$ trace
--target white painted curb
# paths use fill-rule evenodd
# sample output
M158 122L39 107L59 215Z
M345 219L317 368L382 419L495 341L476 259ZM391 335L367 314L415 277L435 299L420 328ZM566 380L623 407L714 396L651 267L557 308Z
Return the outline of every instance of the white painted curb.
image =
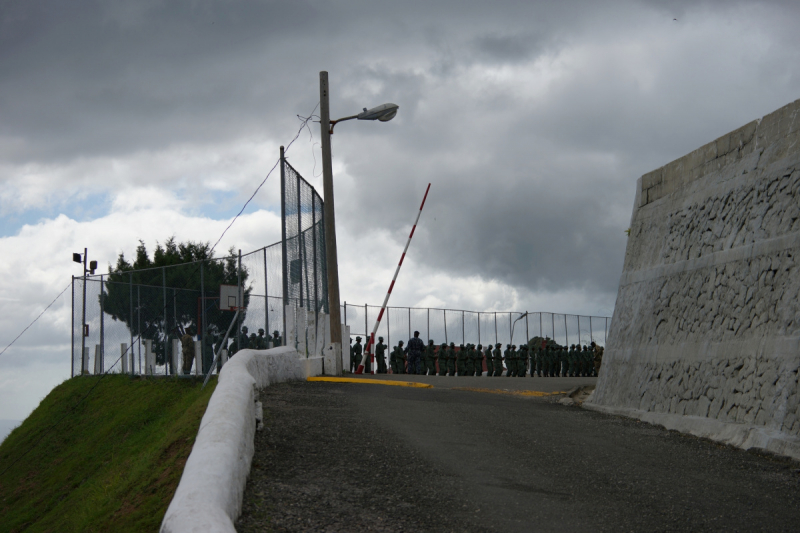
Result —
M321 374L322 357L301 358L292 347L280 347L268 350L241 350L224 365L202 420L193 449L187 460L179 485L162 522L160 533L215 532L235 532L234 523L241 511L244 490L254 451L254 437L256 425L256 391L273 383L302 379Z

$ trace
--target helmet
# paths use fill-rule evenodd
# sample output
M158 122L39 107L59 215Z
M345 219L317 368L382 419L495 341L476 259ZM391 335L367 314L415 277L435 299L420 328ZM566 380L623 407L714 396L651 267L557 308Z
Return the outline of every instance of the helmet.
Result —
M379 342L381 342L385 339L381 336L378 338Z
M363 337L358 336L355 337L355 338L357 342L363 339L361 338Z
M263 335L265 333L263 328L259 328L258 331L259 335Z

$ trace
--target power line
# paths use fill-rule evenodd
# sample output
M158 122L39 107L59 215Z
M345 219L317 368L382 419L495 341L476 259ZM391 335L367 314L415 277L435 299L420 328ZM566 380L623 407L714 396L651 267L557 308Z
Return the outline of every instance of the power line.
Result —
M51 426L37 434L34 442L41 442L40 435L50 431L62 422L78 408L91 394L104 378L133 348L133 343L106 371L101 374L99 379L73 407ZM228 230L235 222L262 187L280 162L279 158L268 173L245 203L241 209L222 233L214 245L209 250L209 255L211 255ZM0 356L35 323L66 291L72 284L72 280L47 307L0 353ZM302 117L298 114L301 124L296 134L286 147L284 154L298 137L304 128L308 128L307 123L314 117L314 113L319 105L319 102L308 117ZM36 445L26 448L24 453L4 468L0 474L4 474L31 451ZM144 331L141 331L135 340L140 342ZM188 281L193 275L188 276L183 288L188 287ZM166 300L164 310L164 317L166 323ZM153 327L152 320L147 329ZM195 273L200 267L199 264L195 269Z
M71 281L50 303L30 324L26 327L0 352L0 356L10 347L46 312L66 291L72 284Z

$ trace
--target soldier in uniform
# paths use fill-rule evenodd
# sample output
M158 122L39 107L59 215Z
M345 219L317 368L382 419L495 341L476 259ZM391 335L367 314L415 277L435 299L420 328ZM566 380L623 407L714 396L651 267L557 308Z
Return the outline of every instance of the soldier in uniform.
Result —
M422 374L421 361L423 351L425 351L425 346L423 341L419 337L419 331L415 331L413 338L410 339L408 345L408 361L409 365L408 372L411 374Z
M273 348L278 347L282 345L282 340L278 330L273 331L272 344Z
M383 343L383 337L379 337L378 342L375 346L375 355L377 367L377 371L379 374L383 374L387 373L387 367L386 363L385 352L387 345Z
M590 358L588 346L584 344L582 352L582 376L587 377L589 376L589 364Z
M494 376L498 377L502 375L503 367L503 358L501 350L501 343L497 343L493 352L493 358Z
M429 338L429 342L426 348L424 362L423 375L436 375L436 369L435 360L436 358L434 341Z
M485 362L487 369L487 377L493 376L494 370L492 356L492 346L488 344L485 349L483 354Z
M353 348L352 364L353 372L357 371L358 367L360 366L363 353L363 347L361 343L362 337L356 336L355 338L356 342ZM369 374L369 361L365 365L365 372Z
M258 337L257 348L255 349L263 350L268 348L268 344L267 339L264 335L265 335L265 331L263 328L259 328L258 331Z
M456 368L458 376L466 376L466 369L467 351L464 344L459 344L459 350L457 353L457 368Z
M396 354L397 346L396 346L392 348L392 349L389 356L389 363L390 369L393 374L395 374L399 373L397 367L397 361Z
M350 358L350 372L353 373L354 371L353 367L354 365L354 347L352 343L354 339L350 338L349 340L350 344L349 348Z
M248 342L248 348L251 349L258 349L258 342L259 342L256 334L252 333L249 337Z
M238 342L238 349L241 350L249 347L250 338L249 340L248 330L247 326L242 326L241 331L238 337L239 341Z
M598 347L595 351L594 359L593 364L594 362L594 376L597 376L602 363L602 359L604 350L604 347Z
M525 377L527 373L528 362L529 358L528 345L523 343L520 347L519 354L518 368L517 377Z
M438 352L437 356L438 362L438 368L439 370L438 375L443 376L447 375L447 347L446 343L441 343Z
M506 348L503 353L506 369L506 377L511 377L514 371L511 353L511 344L507 344Z
M186 375L190 374L194 357L194 341L191 332L191 328L187 328L184 334L181 338L182 354L182 366L183 374Z
M473 344L470 351L472 363L472 367L473 371L471 375L476 376L482 376L482 360L483 356L481 347L477 347Z
M456 367L456 357L455 346L454 342L451 342L449 347L447 351L447 365L448 375L452 377L455 375Z
M407 358L406 353L406 349L403 348L405 342L401 340L398 344L397 349L397 359L398 373L405 374L406 372L406 364Z

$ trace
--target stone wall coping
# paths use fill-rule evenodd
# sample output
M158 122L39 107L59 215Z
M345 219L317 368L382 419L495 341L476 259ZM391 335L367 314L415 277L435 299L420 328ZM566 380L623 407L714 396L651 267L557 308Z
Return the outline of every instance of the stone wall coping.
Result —
M174 496L167 510L160 529L161 533L185 533L194 532L235 533L234 523L240 514L246 481L254 452L257 390L268 386L272 383L306 379L308 371L322 368L322 356L301 358L294 348L284 346L267 350L241 350L224 365L200 425L196 439Z

